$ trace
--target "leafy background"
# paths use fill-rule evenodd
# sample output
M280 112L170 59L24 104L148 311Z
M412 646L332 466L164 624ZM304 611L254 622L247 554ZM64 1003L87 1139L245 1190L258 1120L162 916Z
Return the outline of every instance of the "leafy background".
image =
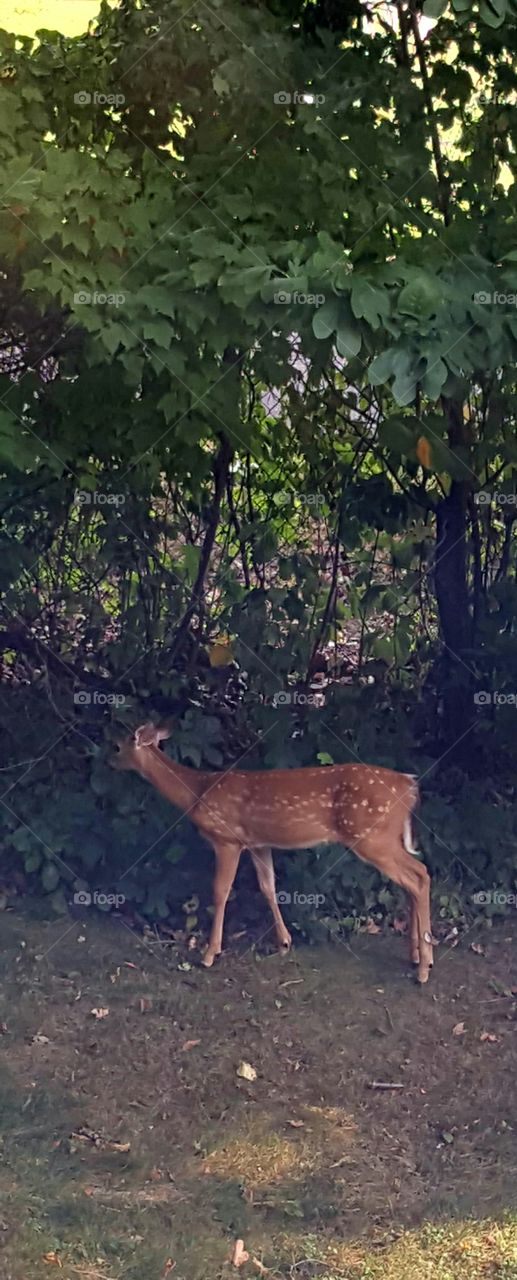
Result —
M515 247L516 23L513 3L428 0L423 21L417 5L298 0L123 2L115 7L53 6L56 29L35 31L31 17L10 18L0 37L0 258L1 766L0 822L8 891L37 890L59 912L84 885L122 893L140 917L175 918L190 893L206 898L209 857L191 828L133 778L111 773L106 758L114 733L151 715L173 717L172 754L195 767L272 767L359 759L418 772L424 794L418 840L435 877L438 913L462 917L480 888L515 888L516 503L515 356L517 333ZM378 876L347 853L315 851L280 860L281 883L304 892L325 891L325 911L306 928L328 932L372 911L392 914L395 900Z

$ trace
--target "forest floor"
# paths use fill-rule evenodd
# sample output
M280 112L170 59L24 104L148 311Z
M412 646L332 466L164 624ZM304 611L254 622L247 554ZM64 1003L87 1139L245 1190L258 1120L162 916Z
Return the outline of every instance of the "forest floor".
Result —
M37 919L29 906L0 917L0 1273L3 1280L168 1280L224 1280L262 1276L281 1280L517 1280L517 1110L516 1106L517 932L514 925L475 930L457 948L440 947L429 986L416 987L406 960L406 939L395 934L355 937L349 946L301 947L284 958L236 937L210 973L172 944L146 942L125 927L90 910L82 921ZM374 1082L403 1085L397 1089L371 1088Z

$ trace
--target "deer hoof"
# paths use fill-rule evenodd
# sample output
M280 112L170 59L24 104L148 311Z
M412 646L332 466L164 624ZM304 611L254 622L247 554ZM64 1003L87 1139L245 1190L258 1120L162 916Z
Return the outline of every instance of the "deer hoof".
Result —
M207 968L212 967L214 962L215 957L214 953L206 952L202 959L202 965Z

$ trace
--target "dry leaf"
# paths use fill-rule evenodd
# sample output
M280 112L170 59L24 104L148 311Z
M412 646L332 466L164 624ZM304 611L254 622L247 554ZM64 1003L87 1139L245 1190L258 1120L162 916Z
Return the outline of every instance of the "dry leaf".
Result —
M480 1042L499 1043L499 1038L497 1035L483 1031L480 1036Z
M431 445L427 437L420 436L417 442L416 451L417 457L422 466L429 470L433 468Z
M90 1012L92 1016L99 1020L106 1018L109 1014L109 1008L93 1008Z
M32 1037L32 1043L41 1045L45 1045L51 1043L48 1037L42 1034L38 1033Z
M214 668L229 666L235 661L230 645L229 637L226 635L221 635L209 649L208 653L210 665Z
M244 1248L244 1243L242 1239L236 1239L230 1260L234 1267L239 1268L249 1260L249 1253Z
M381 930L380 926L375 923L369 916L368 916L364 931L369 934L380 934Z
M169 1257L166 1261L162 1274L162 1278L168 1276L176 1266L176 1262Z
M486 955L485 949L481 943L472 942L469 948L476 954L484 956Z
M182 1046L182 1051L187 1051L200 1044L202 1040L198 1039L192 1039L186 1041Z
M55 1251L50 1251L43 1255L43 1261L48 1264L56 1265L60 1268L62 1268L62 1263L57 1252Z
M304 1127L304 1120L295 1120L291 1119L287 1122L289 1126L295 1128L299 1128Z
M456 1036L460 1036L466 1033L466 1028L464 1022L459 1022L452 1028L452 1034Z
M244 1061L241 1061L236 1071L237 1076L249 1081L254 1081L257 1077L257 1071L252 1065Z

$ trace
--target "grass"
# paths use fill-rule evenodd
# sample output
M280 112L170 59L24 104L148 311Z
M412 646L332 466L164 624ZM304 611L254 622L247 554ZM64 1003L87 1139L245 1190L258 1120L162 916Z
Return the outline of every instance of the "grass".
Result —
M68 1280L220 1280L264 1275L281 1280L517 1280L517 1248L514 1036L517 1002L501 992L515 986L515 941L508 926L487 932L484 956L461 947L440 956L428 989L414 986L406 964L404 938L360 936L351 948L300 948L288 958L255 954L241 939L209 974L171 945L148 946L127 929L87 911L83 921L46 921L11 911L2 915L0 1015L4 1064L0 1072L0 1273L4 1280L35 1280L58 1273ZM237 1239L242 1239L250 1259L238 1270L229 1260ZM398 1091L371 1089L373 1080L402 1083ZM237 1074L242 1060L256 1069L253 1081Z

